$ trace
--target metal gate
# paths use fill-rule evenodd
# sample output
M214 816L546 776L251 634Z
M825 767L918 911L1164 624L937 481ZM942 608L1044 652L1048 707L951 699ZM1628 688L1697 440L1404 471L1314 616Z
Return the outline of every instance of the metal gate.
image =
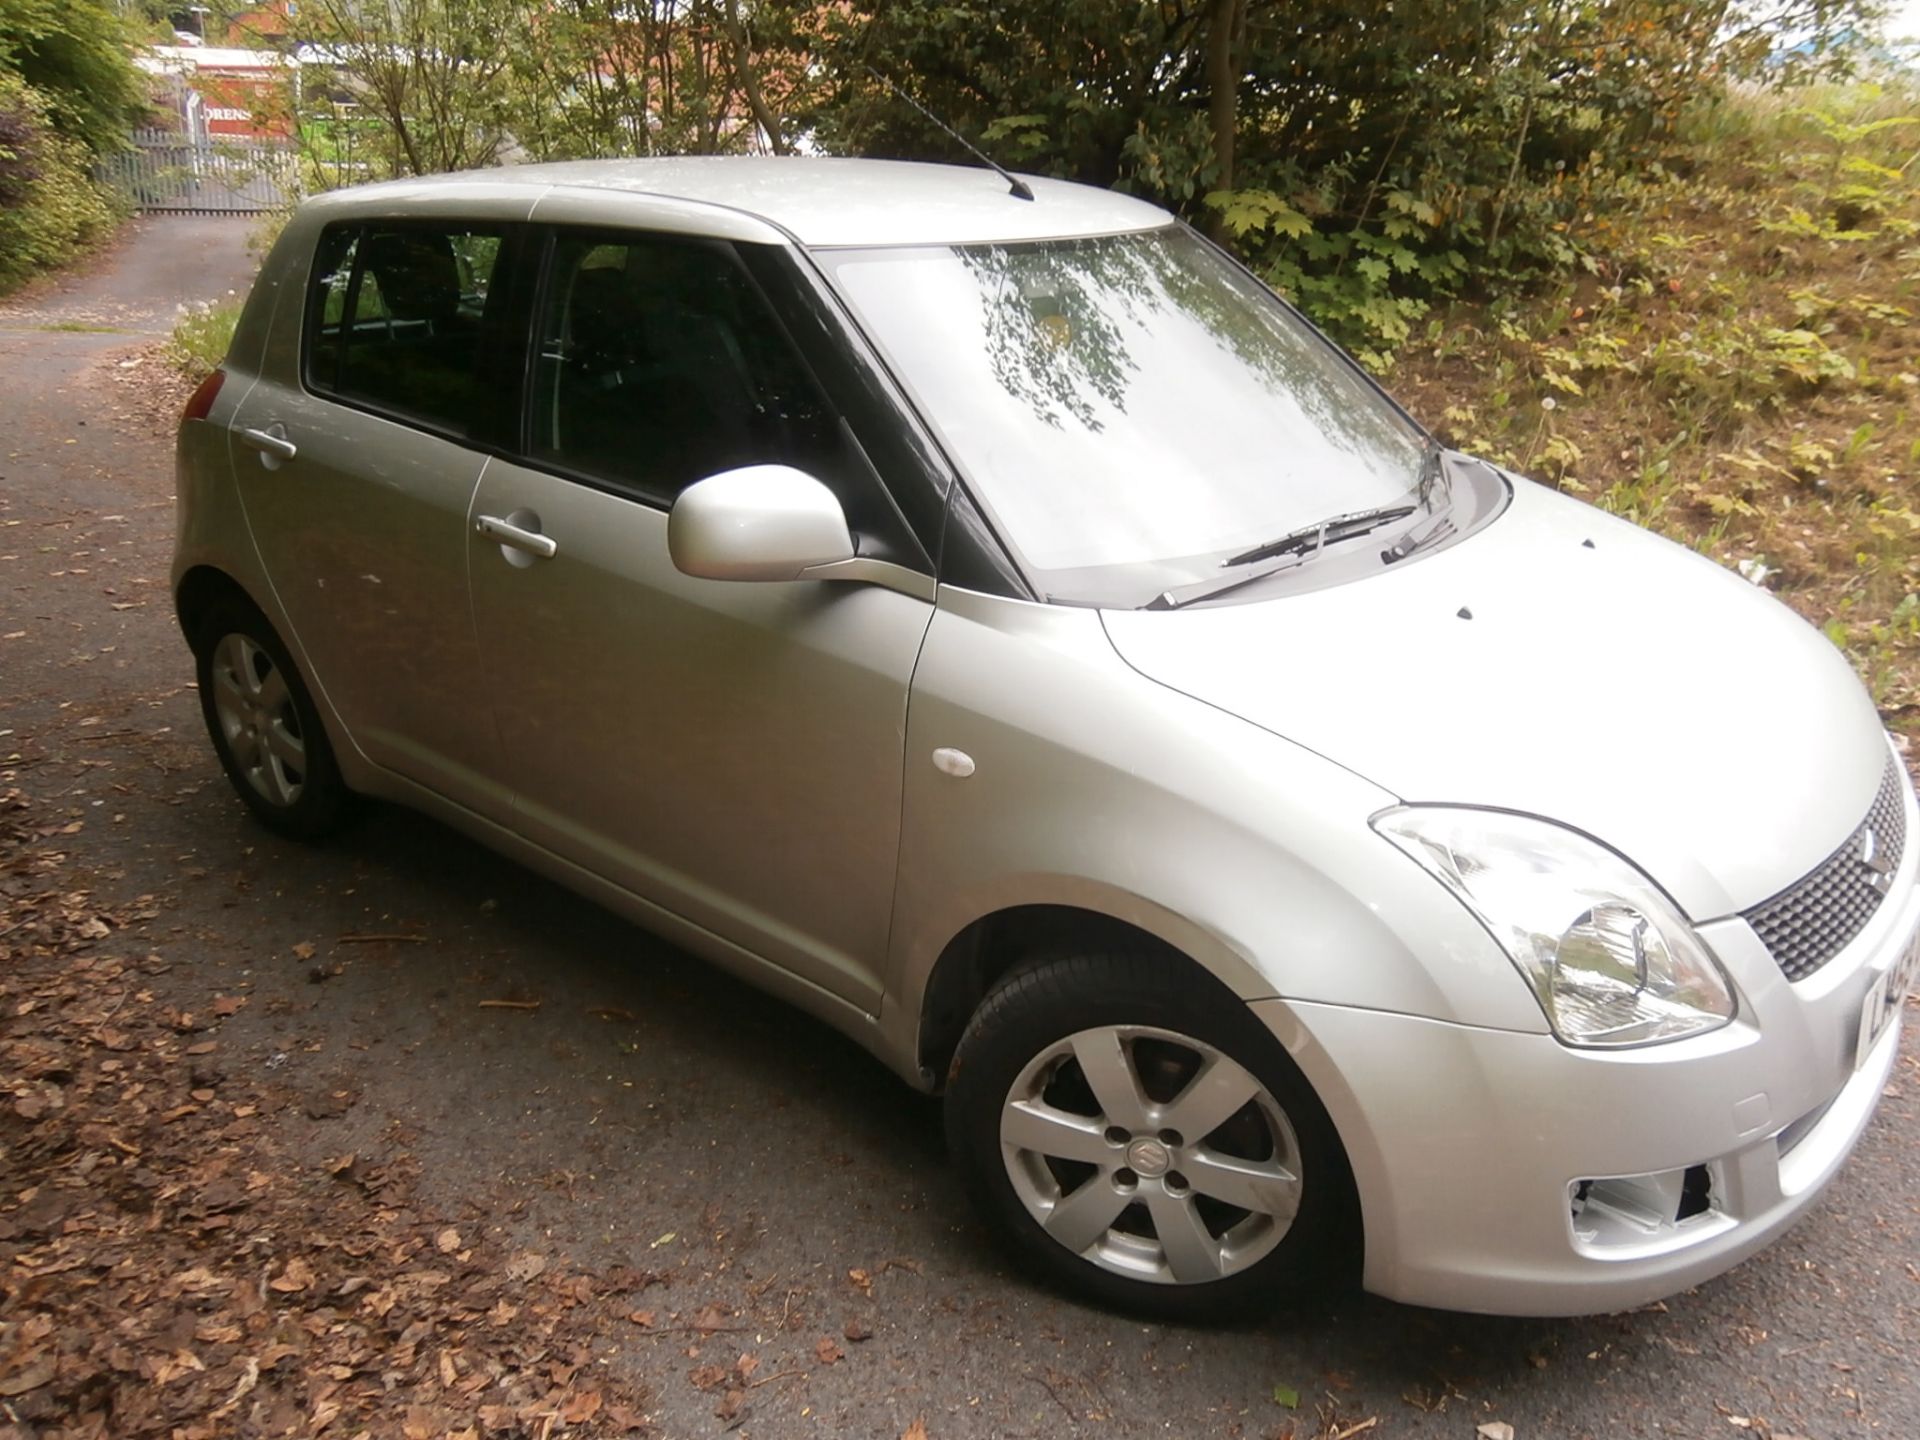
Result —
M104 158L96 171L98 179L120 192L137 209L145 213L254 214L276 209L293 200L297 175L292 147L269 142L213 140L196 143L191 137L174 132L145 130L134 133L131 148Z

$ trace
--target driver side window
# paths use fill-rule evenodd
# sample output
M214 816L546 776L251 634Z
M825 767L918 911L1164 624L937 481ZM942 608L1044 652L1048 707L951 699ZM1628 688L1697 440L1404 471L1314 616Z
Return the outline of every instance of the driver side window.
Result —
M591 237L562 236L554 248L540 325L533 434L535 456L668 504L688 484L722 470L758 463L785 463L807 470L830 482L845 465L837 422L760 301L752 283L723 248L701 242L649 237L608 242Z
M882 484L746 270L724 243L664 235L561 233L551 248L539 312L531 400L530 453L534 460L668 507L686 486L721 471L756 464L786 464L810 473L839 496L861 554L916 564L919 552Z

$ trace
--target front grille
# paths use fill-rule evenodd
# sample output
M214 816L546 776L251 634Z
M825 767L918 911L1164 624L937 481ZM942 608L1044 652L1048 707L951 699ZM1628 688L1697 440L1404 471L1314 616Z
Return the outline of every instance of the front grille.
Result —
M1897 868L1906 847L1902 773L1891 756L1874 804L1855 832L1832 856L1791 887L1744 914L1790 981L1801 981L1816 972L1860 933L1886 895L1873 881L1885 878L1867 863L1865 838L1871 830L1876 863Z

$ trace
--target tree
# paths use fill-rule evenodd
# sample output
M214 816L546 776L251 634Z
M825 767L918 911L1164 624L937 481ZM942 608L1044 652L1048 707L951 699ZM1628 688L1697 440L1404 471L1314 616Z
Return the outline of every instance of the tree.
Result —
M806 81L806 11L787 4L743 4L737 0L559 0L528 18L528 42L515 53L515 135L529 152L542 158L588 156L734 152L757 147L756 130L775 154L791 149L793 106Z
M505 143L511 46L526 8L523 0L371 0L313 0L301 9L294 38L305 45L318 73L302 79L311 123L315 106L342 91L373 117L387 142L383 168L389 175L416 175L479 167L496 161Z
M965 152L868 73L877 69L1005 161L1046 174L1141 192L1232 239L1266 275L1352 339L1395 343L1429 295L1445 293L1469 275L1515 276L1570 260L1566 227L1595 179L1638 170L1668 152L1682 110L1739 76L1844 61L1844 39L1864 29L1876 0L1236 0L846 0L825 32L818 59L829 77L808 120L829 150L964 161Z
M0 71L13 73L38 96L47 123L56 133L80 142L96 155L124 146L147 101L146 85L132 62L129 36L119 10L100 0L0 0Z
M296 38L305 48L302 135L312 169L318 160L322 183L477 167L520 153L541 160L738 151L757 147L756 132L775 153L791 149L795 100L808 82L806 12L790 6L730 0L312 0L300 13ZM357 159L342 164L347 139Z

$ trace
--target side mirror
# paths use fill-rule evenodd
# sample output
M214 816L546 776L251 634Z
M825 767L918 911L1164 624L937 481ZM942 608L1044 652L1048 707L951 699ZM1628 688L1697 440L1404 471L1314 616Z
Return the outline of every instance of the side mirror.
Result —
M675 499L668 516L668 548L675 567L688 576L720 580L791 581L803 578L808 571L854 560L855 549L841 504L826 486L800 469L781 465L757 465L721 472L690 485Z

